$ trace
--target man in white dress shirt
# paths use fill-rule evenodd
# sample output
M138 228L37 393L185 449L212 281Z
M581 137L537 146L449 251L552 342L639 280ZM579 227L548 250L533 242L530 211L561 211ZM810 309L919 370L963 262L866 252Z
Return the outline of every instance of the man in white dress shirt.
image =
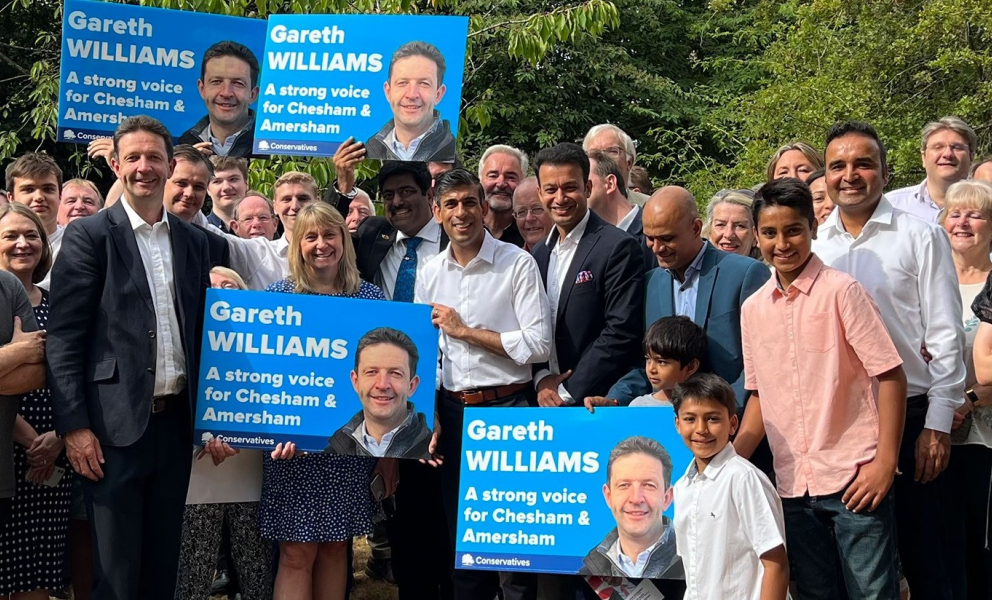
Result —
M418 275L416 301L433 305L432 321L440 330L441 388L437 404L439 427L435 429L435 452L445 460L441 471L444 501L452 536L456 530L461 436L465 407L535 406L535 391L531 383L532 364L548 359L551 343L551 324L549 304L535 259L517 247L494 239L483 226L488 207L480 181L465 169L456 169L437 178L434 216L441 223L451 242L446 250L431 260ZM537 582L535 574L456 570L454 574L455 600L472 600L495 597L501 587L504 600L536 600Z
M922 132L921 155L926 177L922 183L887 192L886 197L893 207L903 210L930 222L935 222L944 204L944 200L947 189L955 183L968 178L977 144L977 136L973 129L959 117L947 116L935 122L927 123Z
M955 410L964 404L965 367L963 359L964 337L957 279L948 238L941 228L893 207L881 193L888 177L885 150L872 126L862 122L848 122L835 125L828 134L825 154L827 191L837 208L820 227L812 250L828 265L850 274L871 293L902 360L909 387L905 427L898 462L898 476L894 470L898 540L903 569L913 594L925 598L951 598L951 589L963 580L963 566L947 561L941 550L944 537L939 516L954 510L953 499L945 498L942 471L947 467L950 450L950 432Z

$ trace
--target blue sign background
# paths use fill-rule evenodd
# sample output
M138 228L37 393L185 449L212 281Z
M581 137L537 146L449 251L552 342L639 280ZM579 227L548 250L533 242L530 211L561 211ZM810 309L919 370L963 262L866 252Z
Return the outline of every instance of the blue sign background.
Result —
M64 11L57 140L81 143L112 135L120 121L127 117L144 114L160 120L176 140L208 113L197 89L203 52L216 42L230 40L246 45L262 62L266 24L265 20L84 0L65 0ZM90 31L93 19L99 19L98 31ZM181 86L181 93L172 88L165 86Z
M255 131L254 153L306 156L331 156L349 136L363 142L379 131L393 116L383 90L392 54L402 45L411 41L423 41L435 45L445 58L446 70L443 80L447 92L435 107L441 119L450 121L452 135L457 136L468 27L468 17L392 15L273 15L269 17ZM288 30L322 31L325 27L343 32L343 41L313 43L306 37L298 43L273 41L272 34L276 27ZM285 68L285 53L289 53L293 59L321 66L334 55L341 54L346 68L350 56L355 68L348 70L296 70ZM267 121L272 126L313 123L329 128L338 127L337 133L309 133L265 131ZM298 103L321 108L328 104L346 113L354 109L354 116L288 114ZM284 94L288 86L325 94L325 98ZM380 69L374 72L371 55L379 55ZM354 90L367 90L367 98L352 96L365 94ZM336 98L335 93L349 96Z
M438 334L431 322L429 305L295 294L209 289L206 297L195 426L196 440L203 440L204 434L221 435L240 448L269 448L276 443L292 441L302 450L323 452L331 435L363 408L349 378L354 366L354 352L361 336L377 327L391 327L404 332L413 340L420 354L417 371L421 381L415 393L409 399L427 418L428 427L433 427L434 399L438 353ZM232 308L275 310L288 307L301 314L301 325L283 324L246 323L219 319L218 302L225 302ZM330 357L305 357L275 353L251 352L247 348L276 350L289 345L291 336L299 336L305 350L308 338L328 340ZM261 394L317 397L319 406L294 406L284 403L259 402ZM264 378L238 377L238 369L243 373L282 375L281 386ZM241 420L250 421L258 415L274 424L234 423L228 415L242 415ZM321 381L291 381L290 376L332 378L332 386L320 385ZM276 424L278 418L299 418L300 425ZM221 349L220 339L231 340L228 352ZM249 381L227 381L229 375Z
M618 442L628 437L639 435L655 439L667 450L673 461L672 485L683 475L693 457L674 427L674 410L670 407L621 407L597 408L593 415L582 408L466 408L461 461L456 556L456 568L573 574L580 570L584 558L617 524L602 495L609 453ZM519 462L529 468L532 452L537 452L538 459L546 452L551 452L557 461L559 453L581 454L586 461L591 458L599 464L589 472L568 472L471 469L468 455L488 452L507 452L506 460L512 468ZM478 419L487 425L516 426L542 421L553 429L552 441L507 441L475 440L469 436L471 424ZM524 534L543 544L492 544L464 541L470 529L473 537L481 533ZM537 524L494 522L495 517L505 520L506 512L533 514L537 511L561 516L562 524ZM493 491L534 494L531 499L486 501L483 493ZM568 503L565 494L585 493L587 501ZM484 520L475 520L465 513L470 508L487 514ZM472 487L479 500L465 500ZM664 514L671 518L674 513L673 503ZM543 497L555 493L563 494L557 499Z

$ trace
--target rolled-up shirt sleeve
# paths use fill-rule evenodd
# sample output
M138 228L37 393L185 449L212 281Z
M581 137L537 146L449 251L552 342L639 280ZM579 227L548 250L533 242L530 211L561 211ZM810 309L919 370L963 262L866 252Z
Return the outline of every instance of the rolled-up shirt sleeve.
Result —
M516 330L500 332L501 343L508 356L519 365L543 362L549 359L551 348L552 330L550 306L536 261L529 255L521 255L515 263L513 272L512 307L520 328Z

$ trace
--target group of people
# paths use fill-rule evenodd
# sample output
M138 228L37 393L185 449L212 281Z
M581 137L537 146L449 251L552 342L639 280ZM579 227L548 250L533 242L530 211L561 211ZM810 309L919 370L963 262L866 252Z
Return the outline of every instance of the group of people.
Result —
M623 130L609 123L592 127L580 145L562 142L531 156L508 145L493 145L480 156L477 174L456 163L384 162L375 181L382 212L356 184L355 167L367 157L364 144L348 139L333 157L336 179L323 194L311 176L291 170L276 178L271 199L248 188L247 161L180 144L154 118L131 117L108 139L91 143L90 156L107 160L119 181L106 198L86 180L63 181L62 169L46 154L26 153L6 167L7 204L0 207L0 564L0 596L31 600L72 587L76 598L208 598L222 541L243 600L345 598L351 585L351 540L370 535L372 575L396 581L402 599L620 599L622 586L597 590L581 577L453 569L464 407L674 406L678 431L695 457L691 465L666 465L661 493L674 493L676 557L661 554L632 516L655 507L647 487L617 478L613 461L655 457L651 440L640 440L613 458L605 491L618 528L585 562L618 578L650 578L663 561L668 571L652 583L668 598L786 598L790 589L799 598L897 598L902 580L914 598L990 598L992 563L987 545L992 447L992 262L992 162L975 162L976 134L954 116L926 125L920 142L925 181L887 194L886 148L870 124L839 122L826 135L822 153L803 142L782 146L769 161L767 181L748 189L720 190L704 207L681 186L652 187L635 164L637 147ZM394 432L364 430L368 455L304 454L287 442L267 452L237 451L217 437L204 443L192 437L204 291L210 286L429 304L441 347L434 433L426 461L384 458ZM381 333L360 346L397 362L395 379L371 383L397 395L413 393L417 356L403 340ZM373 497L368 482L382 479L388 503Z

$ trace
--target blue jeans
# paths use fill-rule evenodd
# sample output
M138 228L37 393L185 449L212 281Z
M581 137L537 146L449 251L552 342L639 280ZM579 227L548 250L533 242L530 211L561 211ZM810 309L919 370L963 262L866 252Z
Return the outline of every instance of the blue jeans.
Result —
M796 582L800 598L830 600L840 598L893 600L899 597L896 536L893 494L891 488L888 495L873 512L854 513L847 509L841 499L842 493L816 497L782 498L787 546L791 572Z

